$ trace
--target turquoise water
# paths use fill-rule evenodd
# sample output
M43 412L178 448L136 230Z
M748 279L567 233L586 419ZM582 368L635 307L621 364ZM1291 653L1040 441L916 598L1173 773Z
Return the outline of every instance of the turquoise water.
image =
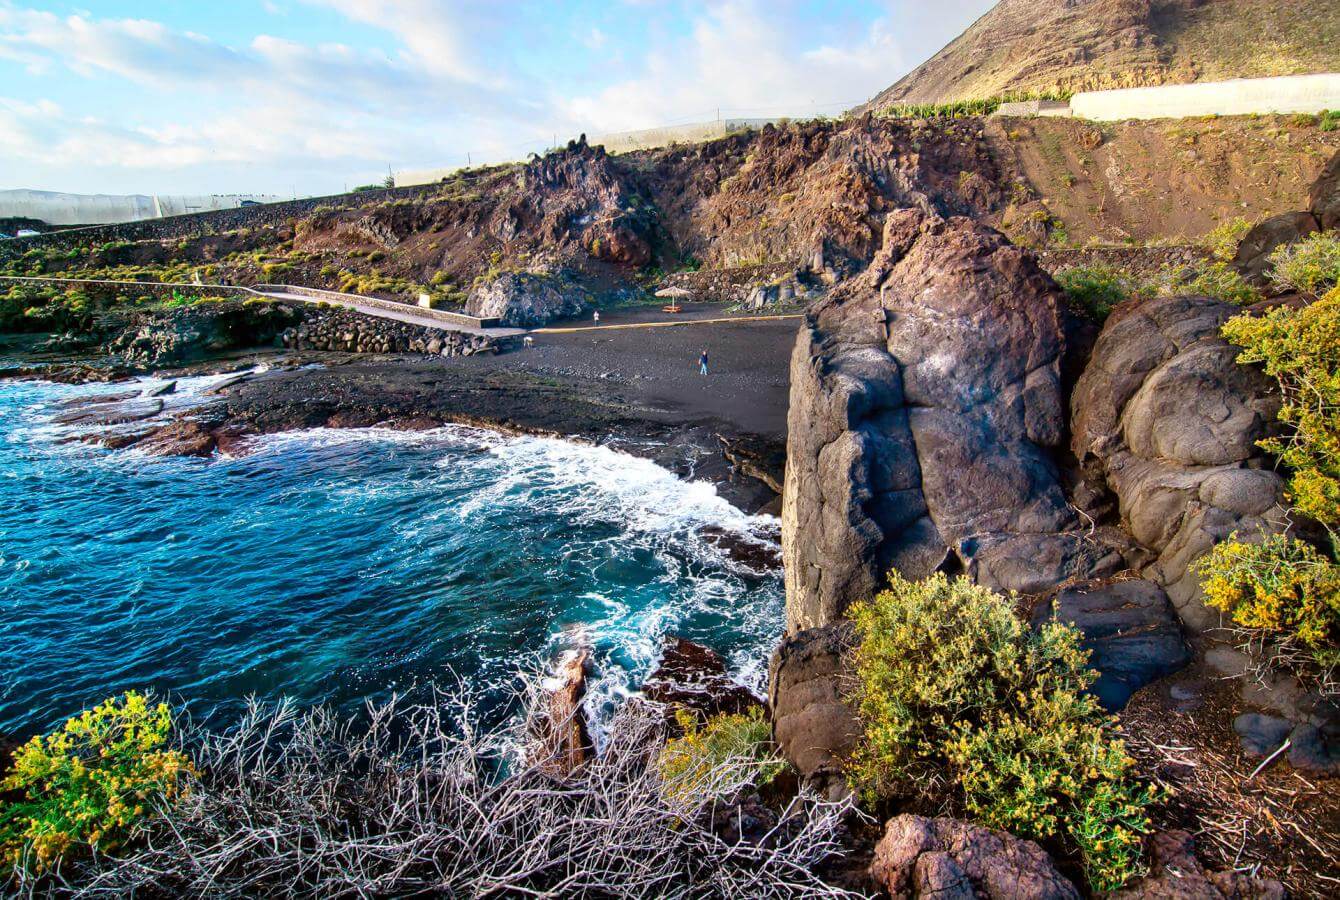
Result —
M589 703L597 713L638 682L654 663L661 635L675 632L725 653L741 680L757 685L782 622L780 577L737 566L696 533L705 524L761 535L770 523L740 514L705 484L683 482L654 464L604 448L455 428L412 434L383 431L315 431L257 439L246 456L208 460L162 459L68 442L74 429L51 422L63 399L126 388L0 383L0 735L23 736L130 687L169 693L205 721L226 721L249 695L345 706L458 678L501 693L524 661L580 642L594 646L598 675ZM195 403L209 379L184 380L168 407Z

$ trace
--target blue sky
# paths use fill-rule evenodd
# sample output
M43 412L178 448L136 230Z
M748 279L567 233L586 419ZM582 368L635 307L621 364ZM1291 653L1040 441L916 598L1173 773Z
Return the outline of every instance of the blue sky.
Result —
M869 97L931 54L993 5L994 0L856 0L824 3L795 0L493 0L86 0L38 3L0 0L0 187L114 193L242 192L320 194L384 177L386 171L515 158L583 131L590 134L722 116L802 116L837 112Z

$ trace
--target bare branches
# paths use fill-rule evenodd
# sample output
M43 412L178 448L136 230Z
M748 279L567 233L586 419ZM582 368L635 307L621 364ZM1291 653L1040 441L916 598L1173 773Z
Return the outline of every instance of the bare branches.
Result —
M662 712L637 702L626 703L610 725L604 753L565 778L555 778L549 761L528 756L523 734L479 729L470 697L456 693L419 706L370 706L359 728L325 710L300 711L288 704L248 710L236 728L224 734L201 736L195 755L203 775L187 796L119 858L99 858L65 869L58 884L23 885L29 892L102 898L134 892L221 896L341 897L420 893L478 897L850 897L816 877L814 866L835 852L846 806L798 796L761 838L727 840L712 825L729 798L746 792L757 764L751 759L726 760L713 774L708 787L688 798L679 790L665 790L653 760L664 740Z

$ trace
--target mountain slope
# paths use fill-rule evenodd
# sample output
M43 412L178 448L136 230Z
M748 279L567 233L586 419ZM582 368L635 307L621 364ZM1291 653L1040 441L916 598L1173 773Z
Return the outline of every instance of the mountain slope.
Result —
M933 103L1001 95L1008 92L1074 91L1340 70L1340 3L1332 0L1018 0L1003 0L939 53L867 103L860 111L907 103Z

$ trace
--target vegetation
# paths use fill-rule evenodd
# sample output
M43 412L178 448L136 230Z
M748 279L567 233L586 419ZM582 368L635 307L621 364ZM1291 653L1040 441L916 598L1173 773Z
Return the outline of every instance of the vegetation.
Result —
M879 115L896 118L959 118L991 115L1004 103L1030 101L1065 101L1071 97L1070 91L1048 91L1006 94L988 98L964 99L940 103L913 104L888 106L879 110Z
M1261 364L1278 383L1283 400L1278 418L1290 429L1285 436L1265 438L1259 446L1276 456L1290 474L1286 494L1295 512L1321 525L1328 537L1329 554L1297 538L1274 534L1249 543L1233 536L1202 559L1199 567L1208 604L1229 614L1234 623L1248 630L1249 643L1272 643L1264 663L1267 670L1281 666L1299 670L1300 654L1326 691L1340 690L1329 675L1340 662L1340 565L1336 565L1340 528L1340 287L1333 287L1325 297L1303 308L1278 307L1258 317L1236 316L1223 326L1224 337L1243 348L1238 362Z
M866 736L850 763L849 778L867 801L919 795L939 777L947 777L966 810L987 825L1032 838L1054 839L1078 853L1094 891L1112 890L1140 871L1141 836L1150 826L1145 810L1158 798L1155 790L1134 778L1134 763L1114 733L1114 721L1086 691L1094 679L1075 629L1052 621L1034 633L1004 598L965 579L938 574L918 583L894 575L887 590L850 610L861 642L856 654L858 710Z
M0 783L0 789L18 796L0 806L0 850L7 866L39 872L54 866L66 857L88 849L104 853L115 849L150 817L159 803L178 797L184 780L193 770L182 752L167 748L172 731L172 715L166 703L152 704L145 696L132 692L112 699L67 721L64 727L46 736L37 736L15 752L12 770Z
M1340 284L1340 232L1314 232L1297 242L1279 247L1268 257L1272 267L1269 277L1278 287L1318 297Z
M191 741L198 769L177 802L146 822L135 841L115 853L76 857L45 881L28 869L14 872L16 893L45 893L52 882L102 896L574 896L643 896L673 893L692 883L704 897L851 897L822 883L812 870L836 849L846 807L802 795L782 811L766 842L726 842L712 826L717 796L664 793L656 759L665 737L662 713L646 704L626 704L609 724L603 754L566 777L556 778L543 754L519 752L518 733L488 729L478 719L477 697L435 694L420 706L391 703L368 708L356 723L319 708L301 712L293 704L253 708L227 732L194 734ZM727 764L704 782L731 797L747 787L757 768Z
M1114 307L1126 299L1132 291L1131 281L1126 274L1111 266L1096 264L1069 268L1058 273L1055 278L1076 308L1086 313L1097 322L1103 322Z
M1244 217L1237 217L1222 222L1208 233L1204 239L1204 244L1210 251L1214 259L1224 262L1231 262L1236 255L1238 245L1252 227L1252 223Z
M758 787L765 786L784 770L786 765L772 750L770 726L759 707L753 707L745 714L723 714L712 717L703 725L697 716L686 710L677 710L675 719L683 734L666 742L657 759L657 765L666 790L671 796L686 797L718 796L722 787L720 773L730 772L732 782L738 777L737 769L752 770L751 782Z

